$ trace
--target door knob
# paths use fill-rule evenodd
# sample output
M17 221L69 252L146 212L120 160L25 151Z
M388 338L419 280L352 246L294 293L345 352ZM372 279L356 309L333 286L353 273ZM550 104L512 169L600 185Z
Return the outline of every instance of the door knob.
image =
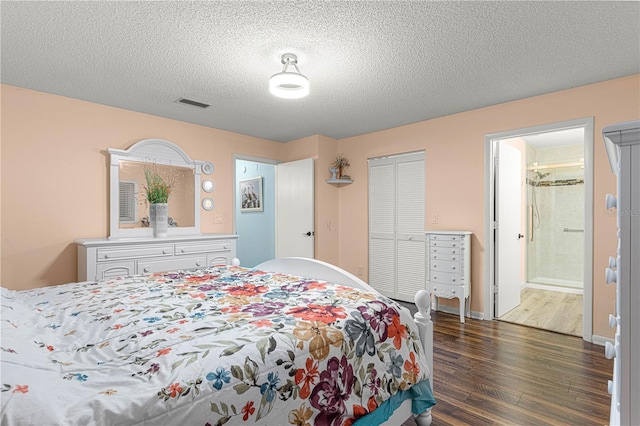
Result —
M518 239L524 238L524 235L523 235L519 233L518 235Z

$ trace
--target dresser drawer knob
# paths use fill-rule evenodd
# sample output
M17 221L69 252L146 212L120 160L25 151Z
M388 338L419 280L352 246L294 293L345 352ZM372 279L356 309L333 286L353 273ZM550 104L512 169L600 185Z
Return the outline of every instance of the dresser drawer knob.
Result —
M437 255L433 255L433 259L437 259Z
M453 281L451 282L453 282L457 281L456 280L455 276L454 278L453 276L451 280Z
M456 268L456 266L454 265L451 267L454 271Z
M198 266L198 267L202 266L202 262L200 261L196 261L196 266Z
M606 342L605 345L605 356L607 359L611 359L615 357L616 355L616 347L610 342Z
M433 268L437 268L437 265L435 264L434 263Z
M617 199L614 195L610 194L606 194L606 207L607 211L609 209L616 208L617 206Z
M182 253L185 253L185 249L183 247L181 250Z
M606 268L605 275L605 281L608 285L609 284L617 282L617 272L612 270L611 268Z
M450 253L456 253L455 249L450 251L452 252Z
M104 257L106 259L108 259L110 257L109 254L105 254Z
M149 271L150 273L151 268L149 266L145 266L147 267L144 267L143 271L148 273Z
M167 250L162 250L162 254L167 254Z
M612 329L613 328L617 326L617 319L615 315L611 314L610 313L608 318L609 320L609 325Z

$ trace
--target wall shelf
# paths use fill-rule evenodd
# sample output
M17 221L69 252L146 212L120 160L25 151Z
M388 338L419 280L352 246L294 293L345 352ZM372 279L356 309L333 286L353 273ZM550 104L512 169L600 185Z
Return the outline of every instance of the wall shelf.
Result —
M325 181L327 182L326 183L336 186L341 187L353 183L353 180L349 179L330 179Z

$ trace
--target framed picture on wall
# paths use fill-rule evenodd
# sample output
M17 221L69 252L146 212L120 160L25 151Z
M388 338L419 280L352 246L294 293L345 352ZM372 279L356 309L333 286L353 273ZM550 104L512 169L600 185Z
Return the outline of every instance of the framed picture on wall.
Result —
M263 198L262 177L260 176L255 177L239 181L240 203L240 212L259 212L263 211Z

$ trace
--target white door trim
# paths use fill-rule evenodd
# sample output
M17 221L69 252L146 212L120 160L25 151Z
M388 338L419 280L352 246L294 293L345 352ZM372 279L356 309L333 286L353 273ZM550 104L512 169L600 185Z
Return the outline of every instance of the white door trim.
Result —
M494 190L494 182L495 170L494 165L495 145L498 140L573 128L584 128L584 183L585 187L584 208L584 264L583 317L583 340L593 342L593 309L592 305L593 295L593 160L594 138L594 117L587 117L578 119L489 134L485 135L485 246L484 277L484 319L494 319L494 312L495 252L495 244L493 236L494 224L493 225L495 195Z
M236 210L238 205L238 201L236 195L236 187L237 183L236 178L236 160L242 160L260 163L275 165L279 164L281 162L276 160L265 158L233 153L232 170L233 181L232 192L232 198L233 202L232 209L232 229L234 234L237 234L236 221Z

